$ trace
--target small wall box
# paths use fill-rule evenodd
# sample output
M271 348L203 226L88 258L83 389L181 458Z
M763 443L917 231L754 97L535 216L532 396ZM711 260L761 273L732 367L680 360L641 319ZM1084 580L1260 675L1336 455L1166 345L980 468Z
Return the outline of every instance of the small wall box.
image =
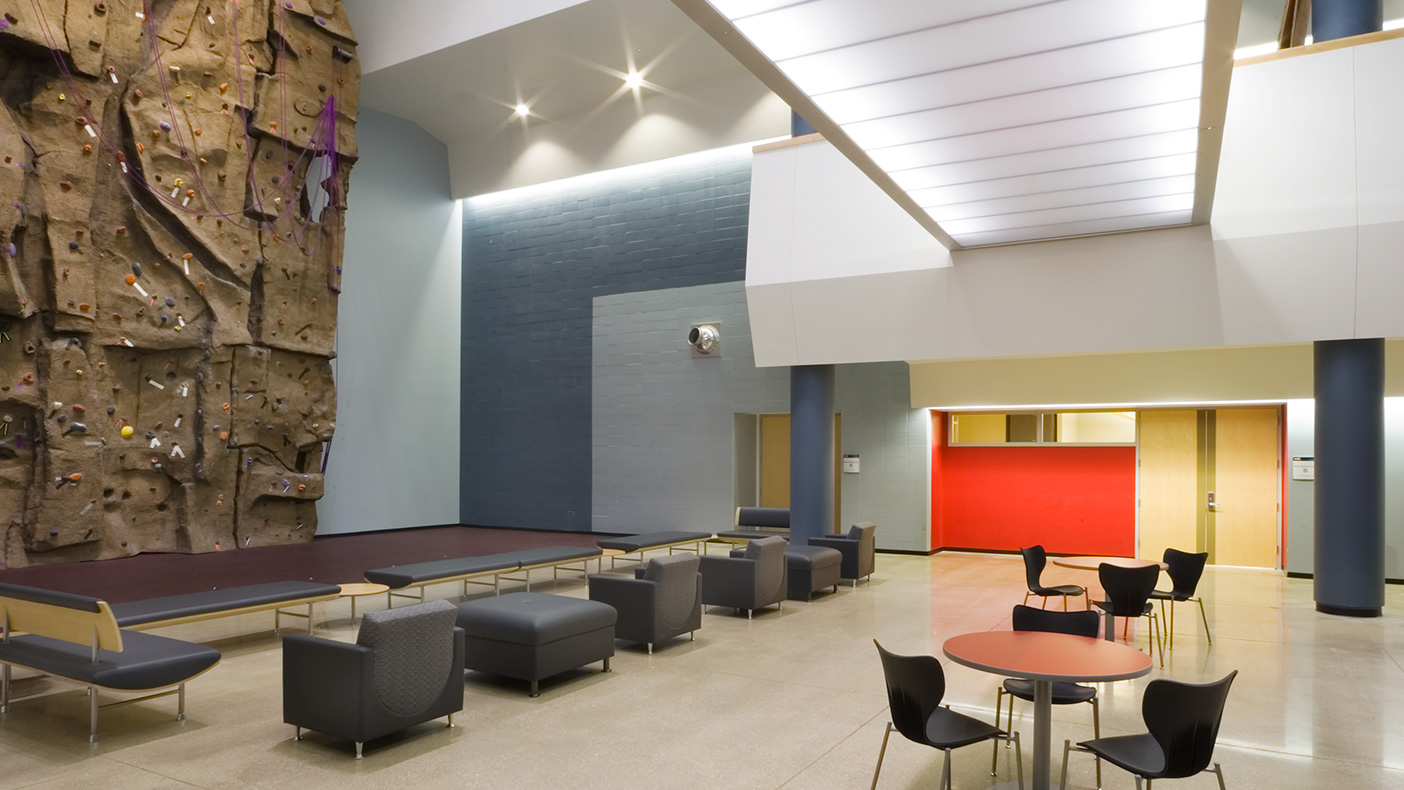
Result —
M846 454L842 456L842 472L846 474L856 474L860 472L860 457L856 454Z
M1310 481L1314 480L1314 457L1292 457L1291 480Z

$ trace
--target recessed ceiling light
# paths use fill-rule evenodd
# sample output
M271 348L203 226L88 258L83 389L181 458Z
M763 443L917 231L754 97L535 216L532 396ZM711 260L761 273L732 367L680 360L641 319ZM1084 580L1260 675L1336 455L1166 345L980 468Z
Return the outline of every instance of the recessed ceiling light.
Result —
M637 89L643 86L644 79L642 74L635 70L630 70L627 74L624 81L626 87L630 89Z
M515 115L519 117L525 117L531 114L529 106L524 103L518 103L515 107Z

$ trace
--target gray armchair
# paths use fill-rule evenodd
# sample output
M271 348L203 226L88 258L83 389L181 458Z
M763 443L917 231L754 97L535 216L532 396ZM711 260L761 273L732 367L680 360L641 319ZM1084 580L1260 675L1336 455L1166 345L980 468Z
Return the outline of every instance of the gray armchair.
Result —
M702 578L702 604L724 606L746 611L749 620L754 609L774 604L780 609L787 594L787 569L785 557L787 541L777 536L750 541L744 550L733 551L729 557L703 556L699 559Z
M702 610L702 578L698 571L700 558L692 554L680 554L651 559L645 567L636 569L634 579L617 576L596 575L589 578L589 599L611 605L618 613L615 632L616 638L647 644L650 655L656 642L700 629Z
M361 758L364 742L446 715L452 727L452 714L463 709L464 630L454 627L458 609L446 601L439 600L419 605L365 614L355 645L301 634L283 638L283 695L285 723L294 725L299 741L305 728L355 742L357 760Z
M871 522L861 522L852 526L846 536L834 535L809 538L809 545L837 549L842 555L841 578L852 580L855 587L859 578L867 579L875 570L875 533L876 525Z

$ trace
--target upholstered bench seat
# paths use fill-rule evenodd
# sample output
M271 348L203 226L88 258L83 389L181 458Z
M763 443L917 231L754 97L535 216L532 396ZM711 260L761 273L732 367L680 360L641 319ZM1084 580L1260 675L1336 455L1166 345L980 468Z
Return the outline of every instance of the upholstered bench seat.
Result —
M836 592L839 582L843 555L836 549L813 546L803 546L789 545L785 551L787 570L787 597L793 600L811 600L814 593L831 586Z
M569 597L531 593L513 593L464 603L458 606L457 624L466 634L464 668L530 681L532 698L538 696L540 680L595 661L603 661L603 671L609 671L609 660L614 652L614 634L617 615L615 608L603 603Z
M779 532L760 529L742 529L720 532L716 534L716 538L727 540L748 540L759 539L769 537L779 537L786 540L790 540L787 532Z
M258 611L282 605L306 604L309 600L329 600L340 595L340 586L298 581L277 582L203 591L131 602L113 604L111 608L119 627L126 628L155 624L169 624L235 613L239 610Z
M673 545L706 541L712 537L712 532L666 531L614 537L601 539L597 544L601 549L620 551L624 553L632 553L647 549L664 547Z
M386 585L394 589L462 576L505 570L516 570L521 564L516 557L517 551L491 555L454 558L368 570L363 575L367 581Z
M592 559L601 556L602 550L597 547L585 547L554 546L532 549L521 550L514 552L509 552L508 556L514 556L522 567L559 563L574 560Z
M213 667L222 659L219 651L207 646L140 632L122 631L122 651L98 650L98 661L93 662L91 646L35 635L12 636L9 642L0 646L0 660L80 683L120 691L141 691L181 684Z

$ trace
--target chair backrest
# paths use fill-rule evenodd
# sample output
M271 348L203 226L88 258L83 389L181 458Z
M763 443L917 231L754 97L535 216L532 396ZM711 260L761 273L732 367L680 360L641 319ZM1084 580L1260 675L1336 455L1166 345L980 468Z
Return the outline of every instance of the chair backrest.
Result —
M890 713L894 727L905 737L918 743L927 743L926 724L932 713L940 706L945 690L945 677L940 662L932 655L905 656L889 653L874 639L881 658L888 695Z
M786 508L752 507L737 507L735 517L735 526L740 527L771 528L783 528L788 529L790 525L790 510Z
M1159 745L1165 758L1164 778L1188 777L1204 770L1211 761L1226 700L1230 687L1237 674L1235 670L1224 678L1207 684L1193 684L1163 679L1152 680L1143 696L1142 714L1149 731Z
M453 669L454 649L453 634L457 616L457 607L443 599L401 608L367 613L363 618L355 643L372 649L374 656L374 681L376 694L386 709L398 715L409 716L424 710L439 697Z
M1028 588L1032 593L1043 589L1040 581L1042 572L1046 565L1046 553L1042 545L1035 545L1020 550L1023 557L1026 574L1026 581Z
M875 541L876 523L866 521L851 525L847 537L858 542L858 575L865 576L873 572L875 561Z
M1167 566L1166 571L1172 582L1174 593L1184 597L1193 597L1207 562L1208 552L1190 553L1166 547L1163 556L1163 560Z
M779 536L749 540L743 555L745 558L754 560L756 564L756 591L765 598L777 593L780 586L784 582L785 564L784 552L789 543Z
M1158 565L1130 568L1104 563L1099 566L1099 579L1105 593L1111 614L1122 617L1139 617L1143 615L1147 601L1153 591L1160 572Z
M1016 604L1013 609L1012 618L1012 628L1016 631L1035 631L1067 634L1094 638L1098 636L1101 617L1094 611L1073 611L1069 612L1039 609Z
M698 594L697 579L701 559L696 554L677 554L651 559L645 568L643 578L657 584L656 602L659 608L658 613L665 625L671 628L681 627L695 608Z

